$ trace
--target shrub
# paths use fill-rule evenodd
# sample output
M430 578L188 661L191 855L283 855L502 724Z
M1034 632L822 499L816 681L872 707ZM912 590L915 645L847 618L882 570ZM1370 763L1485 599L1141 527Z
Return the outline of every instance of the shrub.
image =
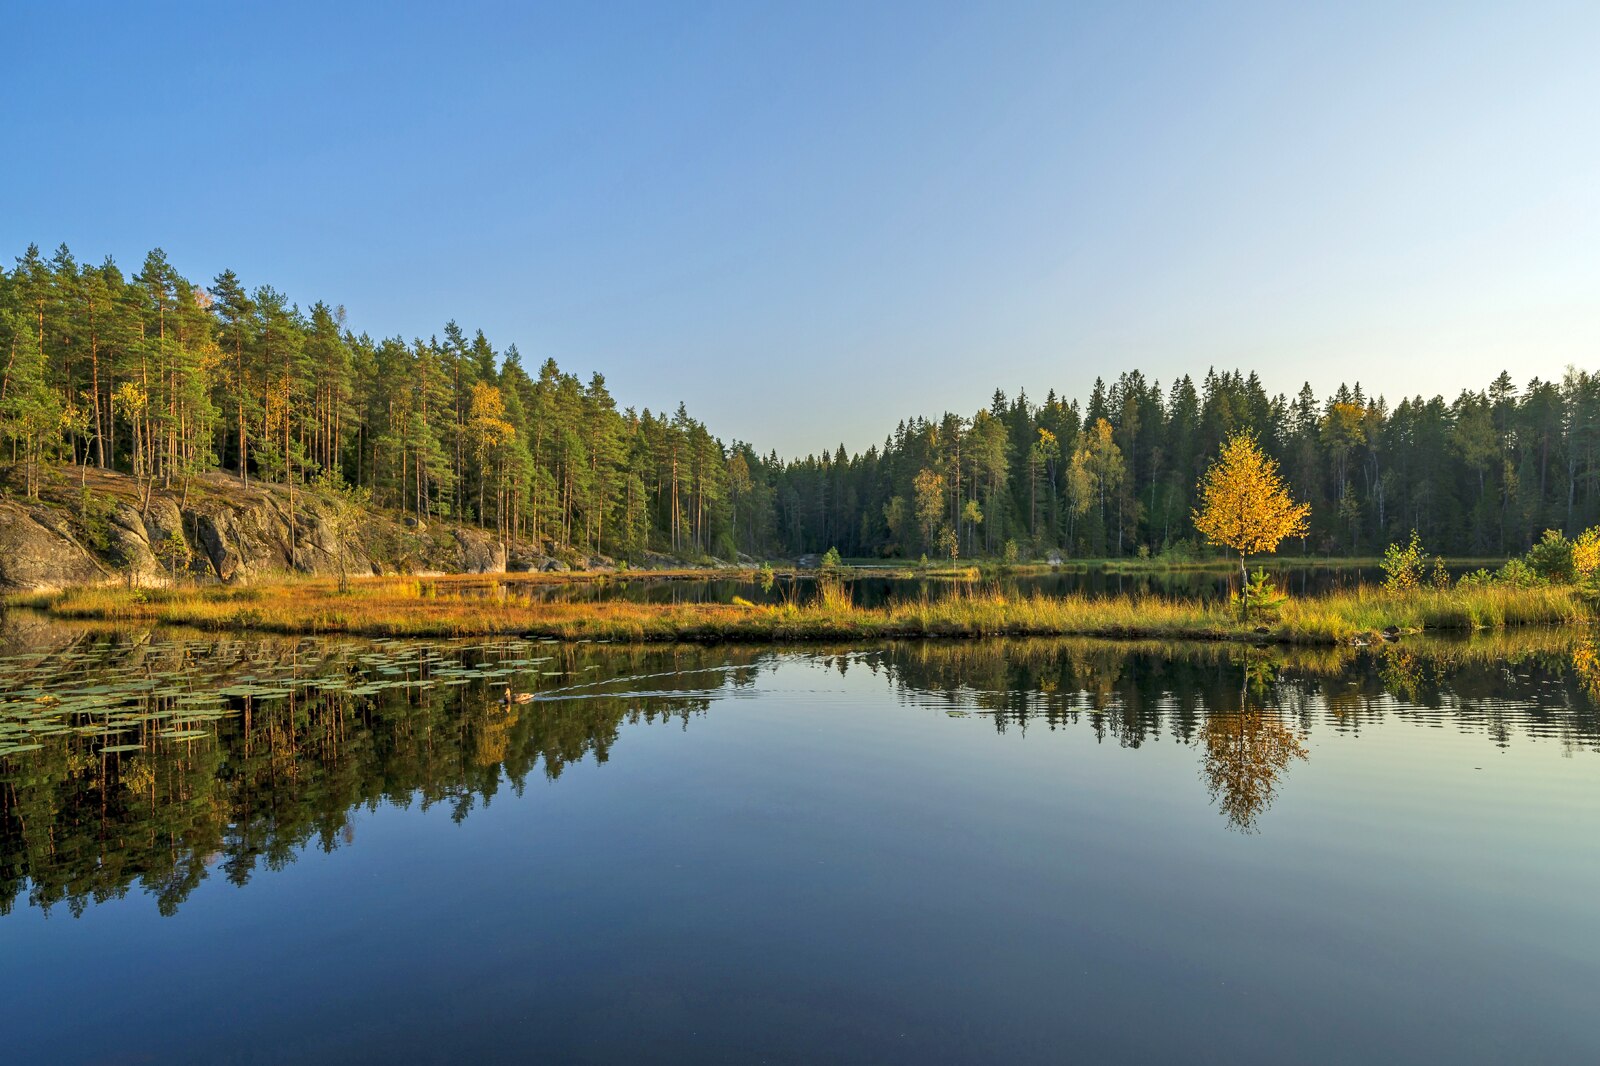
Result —
M86 543L94 550L103 553L110 548L110 522L116 503L110 498L96 494L87 488L80 491L77 516L83 530Z
M1562 584L1570 583L1575 579L1574 556L1574 545L1558 530L1550 529L1543 532L1541 540L1532 547L1524 557L1525 564L1535 575L1546 582Z
M1278 587L1273 579L1261 566L1249 576L1247 588L1248 597L1242 597L1237 592L1232 595L1233 606L1238 609L1248 606L1248 611L1245 620L1278 621L1289 597Z
M1583 531L1572 543L1571 556L1574 573L1577 580L1584 582L1592 581L1600 571L1600 526Z
M1531 588L1548 583L1531 567L1522 559L1515 558L1507 561L1494 576L1494 582L1515 588L1524 589Z
M1428 557L1421 544L1418 533L1413 529L1408 544L1404 547L1391 543L1385 550L1382 566L1385 576L1383 588L1390 592L1411 591L1422 587Z
M153 545L155 557L168 569L174 581L180 568L187 568L192 558L192 553L186 541L180 534L173 532Z
M1199 555L1198 549L1194 541L1188 538L1179 538L1165 543L1159 553L1158 558L1170 564L1182 564L1194 561Z

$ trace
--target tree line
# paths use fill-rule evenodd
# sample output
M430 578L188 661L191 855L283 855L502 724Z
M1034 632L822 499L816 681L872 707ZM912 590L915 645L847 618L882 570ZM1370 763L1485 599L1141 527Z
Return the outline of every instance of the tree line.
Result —
M357 334L347 328L344 309L321 301L304 310L269 285L249 288L230 270L201 285L181 276L158 249L129 277L113 262L82 266L64 245L48 260L32 245L9 273L0 270L0 429L25 493L36 496L44 467L57 463L116 470L164 488L182 487L209 469L304 490L355 492L374 504L419 516L479 523L513 539L582 552L708 554L734 543L750 489L748 448L724 445L680 405L674 414L618 409L600 373L583 382L548 359L530 374L513 345L498 351L480 331L470 336L453 321L427 340Z
M67 466L121 470L149 489L183 487L205 470L317 492L339 491L415 516L472 522L544 548L636 558L649 550L687 557L841 552L850 557L1113 556L1195 552L1200 544L1193 518L1198 482L1227 439L1249 430L1312 514L1294 549L1319 556L1377 554L1415 529L1434 550L1460 555L1509 555L1528 549L1548 527L1572 533L1600 523L1600 374L1570 368L1561 380L1518 383L1504 372L1482 390L1390 402L1355 383L1320 399L1307 384L1296 395L1269 394L1256 373L1212 370L1165 384L1130 370L1080 400L996 393L980 411L903 419L882 444L851 455L843 446L791 461L716 437L681 404L671 413L619 409L598 372L584 381L547 359L530 373L517 351L450 322L427 340L354 333L341 307L318 301L305 310L268 285L250 287L230 270L201 285L180 275L158 249L129 277L113 260L81 265L64 245L48 258L31 245L0 278L0 436L20 491L35 496L49 470Z
M1187 373L1165 387L1133 370L1108 384L1098 379L1084 403L1049 392L1042 404L996 390L988 407L973 414L904 419L882 445L852 456L842 448L785 465L776 480L775 523L779 541L794 551L837 544L846 555L1001 554L1009 542L1035 558L1055 549L1069 556L1101 557L1194 552L1200 543L1193 517L1205 471L1236 433L1250 433L1279 465L1295 499L1311 505L1309 522L1287 549L1301 555L1372 555L1416 531L1436 550L1459 555L1509 555L1525 550L1548 528L1574 533L1600 521L1600 374L1570 368L1559 381L1531 380L1521 388L1504 371L1482 391L1464 390L1455 398L1411 396L1393 405L1355 383L1320 399L1307 384L1294 396L1268 394L1257 373L1210 370L1197 382Z

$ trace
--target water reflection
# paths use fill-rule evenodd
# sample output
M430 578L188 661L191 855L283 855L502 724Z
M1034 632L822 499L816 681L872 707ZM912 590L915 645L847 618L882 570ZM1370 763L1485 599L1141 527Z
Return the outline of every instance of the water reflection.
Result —
M1600 751L1600 716L1596 713L1600 674L1593 641L1563 630L1531 629L1488 633L1468 640L1415 640L1369 648L1352 647L1245 649L1238 646L1056 639L905 643L855 653L861 660L888 671L906 701L984 712L1001 731L1039 724L1055 729L1085 723L1099 738L1130 748L1164 737L1192 744L1206 715L1247 708L1253 700L1274 708L1303 735L1315 729L1355 734L1392 716L1421 725L1446 726L1508 744L1517 736L1554 740L1570 751Z
M996 588L1008 597L1082 595L1174 596L1204 600L1224 599L1232 593L1237 573L1227 567L1201 568L1141 569L1102 563L1081 563L1041 572L1011 573L998 577L931 576L914 570L881 571L863 567L850 572L845 586L857 606L879 607L892 602L935 601L981 589ZM608 602L614 601L659 604L730 603L736 596L757 604L808 603L816 596L815 571L750 580L722 577L667 577L623 572L580 580L548 581L487 577L473 583L456 580L439 587L439 594L525 603ZM1284 590L1301 597L1378 585L1384 579L1380 568L1339 564L1305 564L1280 561L1264 563ZM1453 567L1449 572L1455 577L1469 568Z
M1255 831L1257 818L1271 805L1279 778L1286 772L1292 760L1306 760L1307 748L1299 736L1273 710L1249 709L1209 715L1203 730L1204 751L1203 772L1212 799L1233 827L1245 832Z
M1166 739L1194 749L1204 790L1229 827L1262 833L1295 765L1310 757L1309 740L1322 731L1355 735L1385 719L1452 728L1504 746L1528 739L1554 740L1568 753L1600 751L1600 661L1592 643L1544 630L1455 643L1414 642L1372 649L1271 650L1064 640L899 643L822 649L729 648L189 637L146 632L99 634L12 620L0 650L0 914L25 905L80 914L91 904L140 891L171 915L207 877L242 885L313 848L330 852L353 843L352 815L367 808L445 805L457 822L508 791L520 797L531 777L555 781L576 761L605 762L625 730L665 725L683 730L722 696L762 693L770 680L822 667L856 678L905 705L987 720L1001 733L1075 729L1127 749Z

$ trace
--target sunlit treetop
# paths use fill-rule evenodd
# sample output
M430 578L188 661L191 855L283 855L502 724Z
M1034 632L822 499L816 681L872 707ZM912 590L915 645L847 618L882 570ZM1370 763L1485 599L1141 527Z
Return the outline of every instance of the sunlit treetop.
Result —
M1253 433L1237 432L1226 441L1218 458L1209 466L1199 485L1200 506L1192 512L1196 528L1210 542L1246 555L1273 552L1283 539L1306 535L1311 506L1294 501L1279 475L1277 462L1263 452Z

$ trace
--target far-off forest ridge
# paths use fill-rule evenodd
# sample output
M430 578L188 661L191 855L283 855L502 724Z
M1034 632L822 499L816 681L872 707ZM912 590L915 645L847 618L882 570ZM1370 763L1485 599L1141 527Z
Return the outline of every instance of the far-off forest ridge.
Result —
M618 409L598 372L585 382L546 359L530 373L517 350L450 322L433 338L374 337L347 329L343 309L321 300L304 309L276 290L224 272L203 283L184 278L158 249L129 275L113 262L81 265L64 245L49 258L32 245L0 277L0 459L7 501L0 510L0 585L105 579L121 568L237 578L256 570L485 569L795 556L835 549L847 557L1187 557L1206 551L1193 523L1197 484L1231 434L1250 430L1311 514L1304 535L1281 546L1289 555L1372 556L1416 531L1431 550L1458 556L1510 556L1528 550L1547 528L1573 533L1600 523L1600 375L1572 368L1558 381L1500 376L1479 391L1389 401L1369 386L1273 394L1255 372L1209 370L1162 384L1132 369L1081 398L995 394L977 412L901 420L878 447L784 459L749 442L725 441L686 411ZM64 569L54 546L67 541L83 554Z

